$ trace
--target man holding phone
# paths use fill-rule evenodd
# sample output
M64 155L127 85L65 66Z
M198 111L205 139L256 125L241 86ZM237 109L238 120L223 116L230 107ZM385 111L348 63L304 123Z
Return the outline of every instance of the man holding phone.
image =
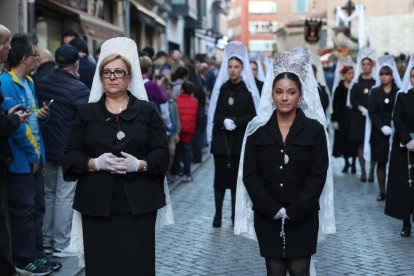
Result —
M3 102L3 98L1 90L1 82L0 85L0 266L4 275L11 275L15 273L14 265L11 259L10 246L9 230L7 226L7 215L8 211L7 194L7 183L8 165L13 157L12 157L8 141L10 134L19 127L20 123L25 122L29 114L28 112L24 112L17 110L22 108L20 105L16 105L8 110L8 112L4 111L1 105ZM11 33L6 27L0 24L0 66L2 66L6 60L10 49Z
M39 125L45 122L49 114L49 108L44 102L40 108L36 98L32 79L28 75L36 68L36 60L39 56L32 35L25 33L20 33L13 36L10 43L11 47L7 60L10 70L2 73L0 77L4 99L2 105L4 110L12 110L14 106L20 105L22 109L30 111L27 122L12 132L9 139L9 143L13 157L8 167L9 175L8 188L8 199L10 215L13 259L17 272L27 272L45 275L60 267L61 264L48 261L45 257L43 249L42 224L45 206L43 195L44 191L42 170L45 158L45 154L42 137Z

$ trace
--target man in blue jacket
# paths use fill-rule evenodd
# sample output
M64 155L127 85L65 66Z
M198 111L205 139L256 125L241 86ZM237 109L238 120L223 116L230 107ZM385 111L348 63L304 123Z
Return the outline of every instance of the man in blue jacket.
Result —
M0 270L3 275L7 276L15 274L15 268L11 258L9 232L7 225L7 218L8 208L7 197L7 188L8 166L12 159L12 156L8 142L8 139L11 133L19 127L20 123L24 123L29 114L28 112L18 111L21 105L17 105L11 108L6 112L1 105L4 99L1 90L1 82L0 85ZM10 49L11 33L6 27L0 24L0 67L7 59L8 53Z
M10 70L2 73L0 77L4 99L3 108L7 110L20 103L22 110L29 110L30 114L25 124L20 124L19 128L12 132L9 139L9 143L13 157L9 167L8 198L11 226L12 250L17 272L30 272L36 275L45 275L52 272L54 268L59 268L62 264L49 262L44 256L43 248L42 227L44 208L43 168L45 155L39 124L48 118L49 109L45 103L40 108L36 98L32 79L27 75L35 69L38 53L33 38L30 34L21 33L13 36L7 62Z
M40 101L49 102L53 99L53 104L50 105L50 115L47 124L41 125L46 151L45 199L46 205L43 230L44 248L46 253L51 253L56 257L66 257L75 254L68 247L70 243L71 224L73 212L72 205L76 186L76 182L64 182L62 172L62 163L64 151L79 108L83 105L87 104L90 92L86 85L77 78L78 70L80 59L77 48L71 45L66 44L59 47L55 53L55 58L58 68L39 83L37 92Z

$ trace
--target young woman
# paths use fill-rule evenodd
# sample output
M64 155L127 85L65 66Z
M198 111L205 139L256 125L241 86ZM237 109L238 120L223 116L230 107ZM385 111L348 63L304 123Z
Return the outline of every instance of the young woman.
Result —
M385 214L398 219L403 220L403 227L400 234L403 238L411 235L411 222L414 211L414 197L413 199L414 179L414 93L413 89L414 81L414 55L412 55L404 78L402 87L397 96L396 102L393 113L393 119L395 130L393 137L393 142L390 157L389 175L387 185L387 195L385 207Z
M267 275L285 275L289 270L289 275L309 275L311 255L316 252L319 223L318 217L319 209L319 198L328 179L332 189L332 177L328 177L329 159L325 128L320 122L325 122L325 116L319 102L317 84L313 76L308 54L304 53L289 52L277 54L274 59L273 68L274 72L267 77L262 94L258 116L251 121L246 131L245 145L242 152L241 168L237 191L237 205L235 233L253 237L255 233L259 242L260 252L266 261ZM323 222L323 229L335 232L333 216L327 215L332 218L330 228ZM243 192L246 188L248 196ZM250 228L254 224L254 231Z
M351 141L352 147L357 149L357 153L361 169L361 173L360 180L363 182L367 181L372 182L374 181L374 175L375 163L371 162L370 170L368 180L366 173L366 167L365 160L363 155L364 151L364 141L366 118L368 114L367 104L369 91L375 85L375 81L372 76L373 60L365 55L361 60L361 66L362 72L357 81L352 88L350 92L350 101L352 106L351 121L350 136L349 140Z
M208 133L212 133L211 140L211 152L214 156L215 172L214 187L216 210L213 222L213 227L221 227L222 215L222 207L226 189L231 189L232 207L232 213L231 218L234 222L234 212L237 175L241 149L245 130L248 123L256 114L254 98L258 102L259 97L250 68L247 51L244 45L239 42L232 42L226 48L221 69L214 87L210 103L208 118Z
M391 123L394 104L396 94L399 89L394 82L393 71L391 65L393 58L392 56L383 56L383 58L392 60L379 65L379 76L380 84L372 90L368 97L368 112L372 125L370 139L372 161L377 162L377 176L380 193L377 198L377 201L384 201L385 197L386 163L388 163L389 153L389 144L390 136L392 133Z
M334 142L333 149L333 156L338 157L342 156L345 160L344 164L343 173L347 173L350 167L352 173L356 173L355 160L355 156L352 156L351 148L349 140L350 124L350 116L351 112L349 108L346 103L347 103L348 92L354 75L354 68L351 66L344 65L340 72L343 78L339 83L334 92L332 107L333 107L333 112L331 116L332 125L335 130ZM352 157L352 165L349 161L349 157Z

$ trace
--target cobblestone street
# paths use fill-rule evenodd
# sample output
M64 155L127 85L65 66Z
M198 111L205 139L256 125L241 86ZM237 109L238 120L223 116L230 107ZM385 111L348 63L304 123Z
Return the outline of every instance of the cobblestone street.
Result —
M223 228L215 229L211 225L214 212L213 181L213 161L211 157L194 173L194 182L182 184L172 191L172 197L175 214L176 224L165 228L157 233L157 275L164 276L175 275L265 275L265 262L259 255L259 250L256 242L247 239L233 234L230 217L230 193L226 194L226 200L223 212ZM315 256L317 275L414 275L414 238L401 238L399 234L403 222L388 217L383 214L384 202L377 202L378 187L376 183L361 183L355 174L341 174L342 164L342 159L336 159L334 163L335 207L337 226L337 235L328 235L318 248L318 252Z

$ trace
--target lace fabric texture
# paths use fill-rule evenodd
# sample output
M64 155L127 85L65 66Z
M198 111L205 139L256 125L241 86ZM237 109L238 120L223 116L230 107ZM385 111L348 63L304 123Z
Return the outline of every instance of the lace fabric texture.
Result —
M141 100L149 101L148 100L141 73L137 47L136 43L131 39L124 37L118 37L107 40L103 43L101 49L101 53L97 65L89 99L89 103L94 103L100 100L104 92L100 77L99 69L103 59L112 54L117 54L121 55L131 62L131 70L132 80L128 89L132 95ZM79 264L80 267L84 266L84 255L83 240L81 216L80 212L74 211L72 226L70 247L76 252L78 252ZM159 209L157 213L156 226L156 230L166 225L174 224L174 219L170 196L166 177L164 180L164 189L166 204L163 208Z
M301 107L307 117L317 120L326 127L326 119L320 101L317 88L317 83L314 77L310 62L309 54L304 49L296 49L291 52L285 52L276 54L273 58L271 66L271 70L268 71L262 92L257 116L251 121L247 127L243 142L237 181L236 198L236 205L234 233L246 237L250 239L257 240L254 225L252 203L243 182L243 173L245 146L246 140L248 136L253 134L257 129L267 123L275 108L272 103L272 87L273 79L279 74L285 72L291 72L299 76L302 84L303 92L303 100ZM320 234L331 234L336 233L334 210L333 185L331 159L329 153L329 165L325 187L319 200L321 209L319 213L320 223ZM330 148L327 134L326 132L328 152Z
M375 77L376 82L373 88L379 87L381 85L380 72L382 68L386 66L390 67L393 73L394 82L398 87L402 87L402 83L397 68L394 58L390 55L383 55L378 58L378 62L375 73ZM372 123L368 115L365 123L364 146L364 159L369 162L371 161L371 149L370 142ZM392 143L391 139L392 135L390 137L390 147ZM370 93L373 91L371 89Z
M207 139L209 144L211 144L213 124L214 117L218 99L220 93L220 89L225 82L229 79L229 76L227 68L228 64L228 60L232 57L238 57L243 63L244 68L241 74L242 78L247 88L252 95L255 106L257 110L259 104L260 96L259 92L256 85L253 74L251 70L249 57L248 52L245 46L239 41L232 41L226 46L218 75L211 95L208 112L207 131Z

